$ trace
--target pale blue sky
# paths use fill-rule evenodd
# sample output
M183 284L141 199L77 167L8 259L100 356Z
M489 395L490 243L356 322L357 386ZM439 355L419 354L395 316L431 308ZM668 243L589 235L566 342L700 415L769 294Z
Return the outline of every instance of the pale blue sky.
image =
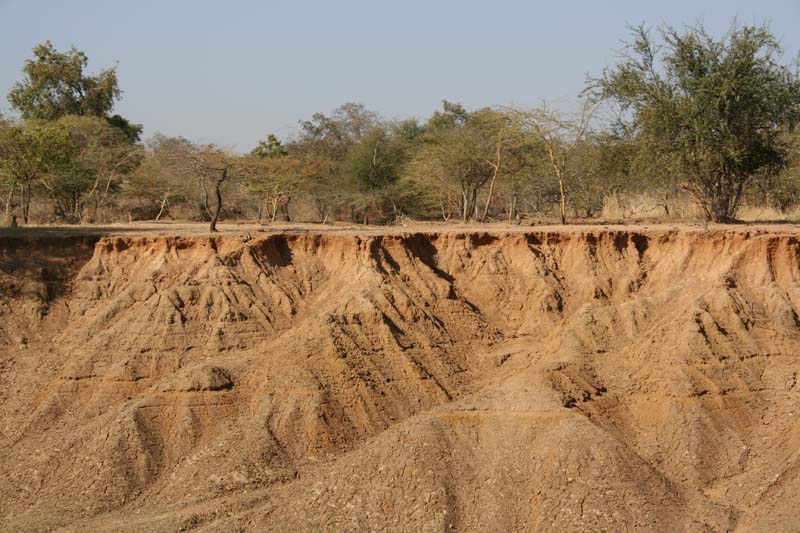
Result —
M21 75L19 70L35 44L49 39L61 50L73 44L88 53L91 71L117 64L123 97L116 111L145 126L146 136L158 131L247 150L270 131L285 137L293 132L298 121L317 111L327 112L347 101L361 102L387 117L428 116L444 98L473 107L497 104L529 104L543 98L570 101L581 90L587 73L597 74L610 63L626 34L626 24L686 24L702 19L709 30L722 34L736 15L744 23L767 21L782 40L789 60L800 50L800 0L676 0L659 2L642 0L470 1L265 1L72 0L68 1L0 0L0 94L4 96ZM3 97L0 108L9 110Z

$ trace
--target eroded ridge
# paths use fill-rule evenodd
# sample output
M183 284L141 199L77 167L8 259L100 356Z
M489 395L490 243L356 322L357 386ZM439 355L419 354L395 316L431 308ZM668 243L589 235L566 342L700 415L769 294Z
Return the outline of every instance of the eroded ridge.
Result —
M776 530L794 523L800 485L797 454L800 437L797 373L800 349L798 239L789 232L646 230L592 227L575 230L398 232L353 234L317 233L204 236L76 236L58 240L4 239L0 261L0 390L0 449L1 523L6 529L209 530L469 530Z

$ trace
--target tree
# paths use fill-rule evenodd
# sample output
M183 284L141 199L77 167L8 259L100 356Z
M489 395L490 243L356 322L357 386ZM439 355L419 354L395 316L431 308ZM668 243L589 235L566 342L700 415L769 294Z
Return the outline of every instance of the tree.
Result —
M126 136L131 143L139 143L141 139L141 135L143 130L143 126L139 124L135 124L117 114L116 114L107 118L109 124L121 130Z
M441 208L443 218L448 219L455 208L461 220L465 222L477 215L478 193L491 177L493 169L480 154L480 144L484 140L474 128L463 127L437 131L432 137L419 151L413 161L409 164L406 177L413 186L428 191L436 196Z
M75 151L75 146L67 129L59 125L33 121L23 124L16 124L3 129L0 139L0 173L12 186L20 188L23 220L26 225L29 221L29 217L33 183L43 179L49 173L65 168L71 161Z
M791 206L800 203L800 131L796 130L793 134L787 134L785 140L790 148L788 164L777 172L770 168L752 182L748 195L754 204L772 207L785 214Z
M14 84L8 95L8 99L13 108L18 111L23 119L55 120L68 115L89 116L106 118L112 126L118 127L134 142L138 142L142 129L141 125L133 124L119 115L110 115L116 102L121 95L115 68L106 69L93 76L84 72L88 64L88 57L84 52L72 47L66 52L58 52L51 42L46 42L38 45L33 49L34 59L27 60L23 66L24 80Z
M780 44L766 26L734 26L722 39L715 39L699 24L682 32L670 27L660 29L661 43L643 25L633 29L633 38L624 51L620 62L613 69L606 69L599 79L591 80L590 89L598 96L618 104L627 117L627 122L643 140L642 145L656 155L663 153L675 159L692 193L708 219L719 222L733 220L748 181L764 176L767 169L777 170L786 165L788 150L783 132L794 128L800 118L800 83L796 71L780 63L782 51Z
M297 195L308 190L311 180L318 175L320 168L316 160L301 156L287 155L279 157L250 157L245 163L245 176L251 191L261 195L263 199L259 211L259 220L268 219L274 223L280 208L289 220L289 205L292 199Z
M368 224L370 212L375 212L379 218L386 218L386 210L391 209L392 217L397 218L400 214L395 195L394 184L398 181L401 170L408 158L408 144L414 140L402 136L407 130L399 131L394 129L388 124L380 124L363 134L359 142L350 148L343 162L343 172L350 183L355 196L352 203L355 210L361 213L363 222Z
M486 136L486 149L485 160L491 169L491 177L489 184L487 196L480 220L484 222L488 219L498 179L501 175L506 179L514 176L525 167L524 162L524 153L526 149L526 142L521 130L508 114L487 108L474 113L471 118L471 122Z
M328 116L322 113L315 113L309 121L300 121L300 135L293 144L296 148L314 151L339 161L343 160L346 153L351 146L360 142L363 135L374 128L380 121L380 117L375 113L366 109L362 104L346 103L336 109Z
M34 60L27 60L23 68L25 79L15 84L7 96L13 107L19 111L24 119L54 120L66 115L107 116L113 108L114 102L121 94L119 87L115 68L104 70L94 76L85 75L84 71L89 61L85 53L73 47L66 53L56 51L50 40L33 48Z
M250 189L263 197L259 207L259 220L263 222L266 217L273 223L280 207L289 220L289 204L294 196L308 189L310 182L325 167L310 153L301 151L297 154L291 155L275 135L270 134L266 141L259 141L258 145L250 152L250 157L244 162L246 179Z
M363 136L380 123L380 117L375 113L366 109L362 104L347 103L335 109L330 115L315 113L310 120L300 122L300 133L287 147L290 154L315 162L318 171L310 188L317 200L318 208L323 220L327 220L332 211L352 206L353 182L349 180L344 169L344 162L351 148L361 142Z
M69 163L40 181L55 202L56 210L60 217L77 221L92 217L96 220L100 209L107 205L119 190L123 179L129 175L141 162L143 155L141 146L133 143L122 129L112 126L103 118L76 116L69 115L61 118L55 123L68 131L74 148L73 157Z
M568 114L548 107L545 102L540 108L528 110L517 110L514 114L515 119L523 130L534 139L542 144L547 158L547 164L558 182L559 192L559 203L561 223L566 224L567 191L570 180L578 174L572 172L576 149L585 143L590 133L590 127L592 118L597 106L588 101L584 101L579 112L575 114Z
M273 134L269 134L266 141L262 140L257 145L250 153L251 156L261 159L266 158L277 158L284 157L289 154L278 138Z
M5 205L4 210L4 223L11 223L11 211L12 201L15 189L15 185L10 176L5 174L2 169L2 163L0 163L0 186L3 190L3 200ZM0 113L0 162L5 156L4 152L5 148L4 143L8 130L11 126L11 122Z
M242 172L242 165L238 156L213 144L197 145L190 143L184 143L173 155L172 164L183 168L194 176L201 194L203 208L210 218L209 231L213 233L217 231L217 225L223 206L223 186L240 177ZM209 200L208 186L211 187L214 197L213 205Z
M191 196L197 191L197 181L190 168L185 164L177 164L185 161L187 157L180 157L194 149L191 142L181 137L173 138L157 133L146 142L146 152L144 160L129 177L128 182L131 191L144 205L145 210L157 221L169 213L173 206Z
M444 101L442 111L437 111L426 124L421 146L407 166L404 179L411 186L435 198L425 202L438 204L443 218L447 221L455 209L463 222L471 219L484 220L488 217L497 180L505 171L512 172L510 148L517 142L514 127L507 114L488 108L469 113L459 104ZM479 206L479 196L486 185L490 187L482 212Z

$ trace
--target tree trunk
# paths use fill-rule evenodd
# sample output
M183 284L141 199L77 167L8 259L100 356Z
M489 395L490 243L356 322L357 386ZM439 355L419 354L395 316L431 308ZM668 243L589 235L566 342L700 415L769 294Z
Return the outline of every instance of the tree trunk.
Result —
M445 217L444 219L447 223L452 216L453 209L452 202L452 195L450 191L448 191L447 200L447 212Z
M493 172L490 184L487 200L481 220L483 223L487 220L489 211L493 197L493 194L496 181L498 175L501 167L501 144L498 139L496 146L496 164L489 162L493 168Z
M260 209L261 213L259 217L259 222L264 224L264 221L268 221L271 219L270 210L270 194L267 190L263 199L261 208Z
M510 202L508 202L507 207L507 223L511 225L514 214L516 210L516 200L517 202L516 194L512 194Z
M291 197L287 196L284 201L281 205L281 210L282 210L287 222L291 222L291 216L289 210L289 205L291 201Z
M208 192L205 185L205 179L201 177L198 179L198 183L201 189L202 193L201 200L202 198L202 204L204 209L209 216L209 217L213 217L208 201Z
M479 212L478 203L478 188L474 187L470 192L469 197L469 208L468 213L471 213L472 220L478 220L478 210Z
M227 175L227 170L224 170L221 178L214 182L214 190L216 199L216 203L211 221L210 222L209 231L213 233L217 231L216 225L219 218L220 213L222 209L222 199L221 186L223 182Z
M708 205L706 215L712 222L721 223L728 223L734 220L734 216L739 202L744 185L744 180L739 179L735 176L727 175L721 175L714 178L713 184L701 192L706 192L707 196L704 203Z
M497 176L499 172L500 166L499 164L494 167L494 171L492 177L485 206L481 220L482 222L486 222L491 204L495 185Z
M5 200L5 222L6 224L10 223L11 219L11 205L13 198L14 187L13 186L9 188L9 192Z
M564 181L562 173L559 170L558 175L559 182L560 202L560 207L561 223L566 225L566 201Z
M29 222L29 217L31 198L31 182L29 179L26 184L22 186L23 216L23 222L26 226Z
M279 198L278 196L275 196L272 201L270 220L270 221L274 223L276 221L278 204Z
M442 214L443 220L444 222L448 222L450 217L449 206L449 201L448 202L448 210L446 211L443 203L441 202L440 201L440 206ZM448 198L449 200L449 195L448 194Z
M155 216L155 221L159 221L166 208L166 204L168 203L168 200L165 196L160 203L160 209L156 217Z

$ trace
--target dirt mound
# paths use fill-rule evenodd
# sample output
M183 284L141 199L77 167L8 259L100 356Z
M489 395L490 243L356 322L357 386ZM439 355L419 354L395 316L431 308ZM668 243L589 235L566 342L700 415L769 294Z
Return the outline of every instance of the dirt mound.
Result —
M0 239L0 527L10 530L253 530L410 531L609 530L785 530L797 527L800 388L796 385L800 347L800 245L790 231L587 228L566 231L308 232L277 234L71 236Z

